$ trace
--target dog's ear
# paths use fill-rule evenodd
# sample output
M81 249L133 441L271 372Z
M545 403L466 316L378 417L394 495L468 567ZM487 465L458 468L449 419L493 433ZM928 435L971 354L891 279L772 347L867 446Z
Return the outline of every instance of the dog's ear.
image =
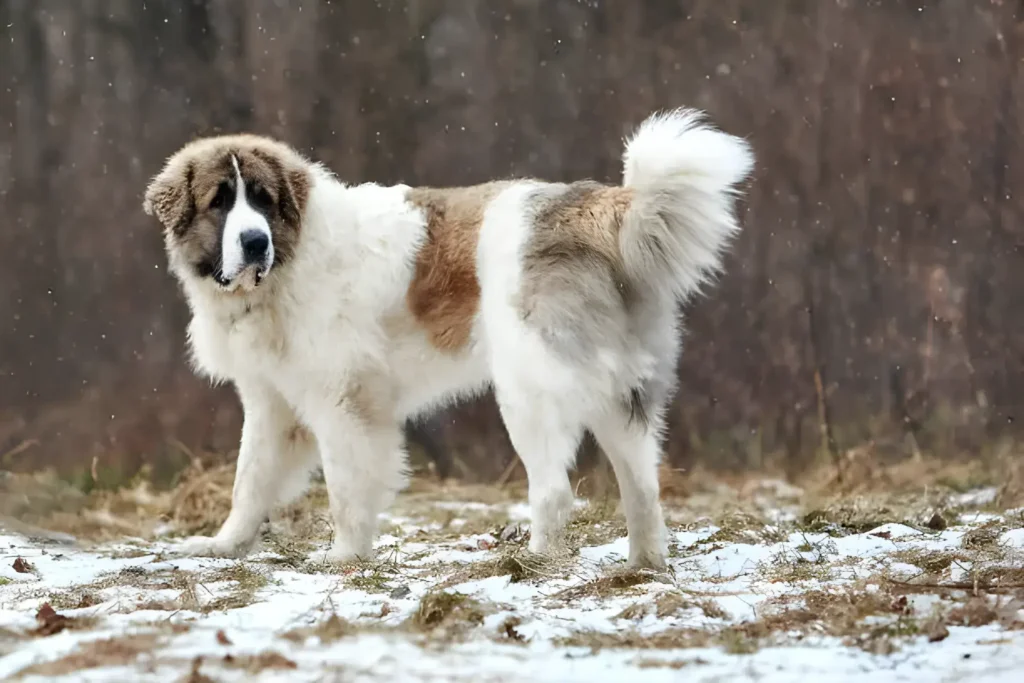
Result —
M165 167L150 183L144 195L143 209L147 215L155 216L167 230L177 233L184 231L193 220L195 208L192 192L194 169L191 163L187 164L173 158Z
M286 164L280 173L279 202L281 216L287 225L293 230L298 231L301 226L302 219L310 193L311 178L307 169L297 165Z

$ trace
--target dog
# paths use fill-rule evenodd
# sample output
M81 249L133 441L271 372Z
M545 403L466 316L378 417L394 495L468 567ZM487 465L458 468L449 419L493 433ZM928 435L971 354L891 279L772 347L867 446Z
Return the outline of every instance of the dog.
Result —
M658 568L666 565L667 537L659 496L658 467L666 406L674 391L681 332L678 308L721 270L721 259L738 228L735 203L755 161L747 141L718 130L697 110L679 109L651 115L625 142L622 185L513 179L455 188L349 185L281 141L247 134L200 138L173 154L145 190L143 209L162 223L169 268L178 281L192 313L187 336L194 369L215 382L232 382L245 412L230 513L215 536L187 538L180 548L187 555L238 557L248 553L268 512L302 494L316 465L322 465L334 530L332 545L316 561L338 563L371 557L379 518L406 482L403 422L434 407L493 388L511 442L526 468L531 519L529 550L550 555L565 551L564 531L574 500L568 475L582 434L589 429L614 467L627 524L630 566Z

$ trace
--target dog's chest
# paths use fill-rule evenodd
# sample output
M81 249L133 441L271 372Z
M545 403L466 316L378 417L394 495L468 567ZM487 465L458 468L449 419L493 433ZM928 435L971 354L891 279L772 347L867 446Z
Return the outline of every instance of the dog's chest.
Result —
M261 374L277 371L288 362L291 344L287 332L287 323L274 309L260 308L251 308L212 318L200 315L194 317L190 326L190 343L195 359L202 370L220 379L234 379L244 375Z

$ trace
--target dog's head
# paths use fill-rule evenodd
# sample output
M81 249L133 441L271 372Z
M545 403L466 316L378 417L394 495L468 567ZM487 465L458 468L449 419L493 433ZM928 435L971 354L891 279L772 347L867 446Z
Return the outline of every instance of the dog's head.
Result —
M188 144L171 157L146 190L143 207L147 214L155 216L163 225L171 268L179 278L208 281L221 291L251 291L294 255L312 182L309 163L287 145L259 136L240 135L205 138Z

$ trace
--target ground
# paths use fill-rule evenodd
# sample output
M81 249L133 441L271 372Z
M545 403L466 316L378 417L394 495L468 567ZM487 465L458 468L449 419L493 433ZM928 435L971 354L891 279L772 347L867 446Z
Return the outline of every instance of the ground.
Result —
M615 496L582 497L569 533L572 553L561 560L534 556L527 552L528 520L521 487L497 488L417 483L384 519L377 561L334 568L309 563L310 552L330 542L322 487L268 524L258 548L244 561L174 557L180 535L213 530L226 511L230 469L192 472L174 492L154 493L142 484L115 494L72 495L37 486L42 478L6 478L0 522L0 679L31 681L556 681L669 681L686 671L687 680L788 681L821 674L837 681L1011 681L1024 669L1024 510L1000 486L946 485L871 487L827 495L771 478L666 486L666 511L671 531L671 569L666 573L628 571L623 565L628 543Z

